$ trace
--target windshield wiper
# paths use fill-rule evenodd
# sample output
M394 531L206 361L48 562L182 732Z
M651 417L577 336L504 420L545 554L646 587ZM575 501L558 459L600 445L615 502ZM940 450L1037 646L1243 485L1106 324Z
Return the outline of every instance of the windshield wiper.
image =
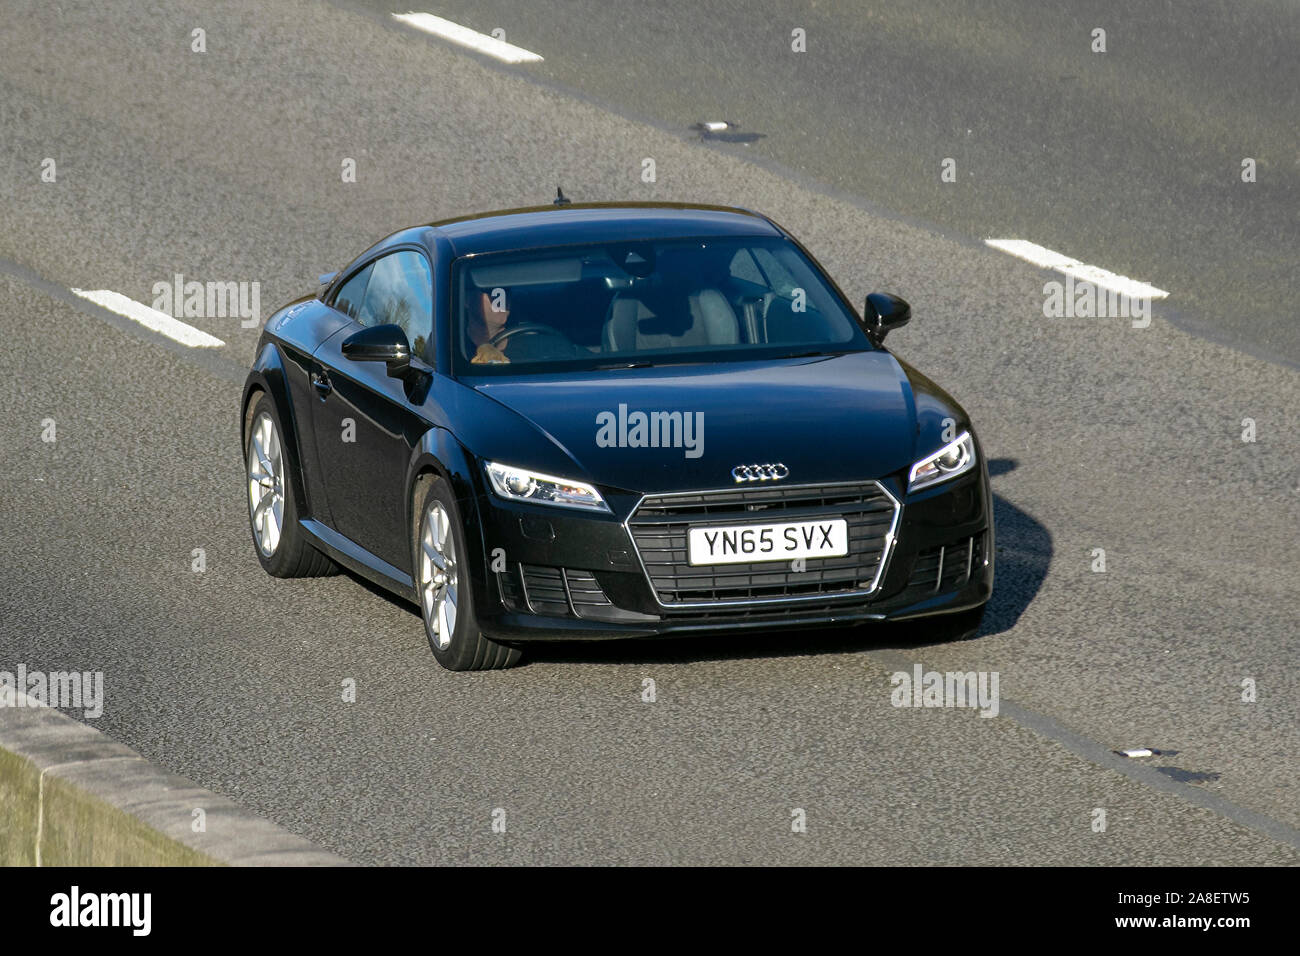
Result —
M598 364L591 367L595 370L629 369L654 367L654 363L644 360L643 361L607 363Z
M796 358L830 356L846 354L844 350L812 350L803 352L789 354L781 357L791 359Z

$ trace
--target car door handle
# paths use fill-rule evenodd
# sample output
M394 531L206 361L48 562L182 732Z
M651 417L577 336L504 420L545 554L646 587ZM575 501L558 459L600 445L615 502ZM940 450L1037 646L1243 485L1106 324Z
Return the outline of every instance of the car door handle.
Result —
M329 394L332 389L332 385L327 374L323 372L313 372L310 377L311 383L318 393L319 397L324 398Z

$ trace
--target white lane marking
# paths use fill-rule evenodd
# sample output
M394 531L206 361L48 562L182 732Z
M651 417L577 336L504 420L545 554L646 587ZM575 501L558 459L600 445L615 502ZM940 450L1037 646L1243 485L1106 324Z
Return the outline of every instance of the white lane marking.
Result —
M1093 266L1081 262L1026 240L989 238L984 241L988 245L1044 268L1054 269L1133 299L1161 299L1167 297L1170 293L1149 284Z
M542 56L494 37L480 33L449 20L426 13L411 12L406 14L391 14L395 19L413 27L509 63L542 62Z
M109 310L133 320L149 329L190 347L217 347L225 345L223 341L168 315L111 290L86 290L71 288L72 292Z

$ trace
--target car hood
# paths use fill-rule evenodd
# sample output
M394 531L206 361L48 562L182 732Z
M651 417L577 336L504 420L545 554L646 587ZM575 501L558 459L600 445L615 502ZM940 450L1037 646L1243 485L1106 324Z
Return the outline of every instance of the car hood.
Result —
M607 486L650 493L734 486L731 470L741 464L783 463L789 470L788 483L847 481L890 475L908 467L914 459L917 432L915 400L907 373L893 356L884 350L820 357L692 366L608 370L535 376L506 381L482 377L468 384L529 422L583 471L582 477ZM654 413L681 413L682 431L673 434L674 420L669 418L669 437L678 439L677 447L645 447ZM645 414L648 425L639 433L637 412ZM542 468L542 464L519 461L520 465Z

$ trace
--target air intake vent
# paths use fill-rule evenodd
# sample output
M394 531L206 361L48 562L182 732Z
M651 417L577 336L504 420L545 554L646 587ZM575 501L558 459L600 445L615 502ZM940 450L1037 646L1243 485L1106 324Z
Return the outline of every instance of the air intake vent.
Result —
M526 601L535 613L553 616L572 616L565 587L563 571L559 568L528 565L522 565Z
M985 546L985 535L981 534L961 539L944 546L925 550L918 554L906 587L902 593L905 598L921 599L928 595L957 589L968 582L975 571L983 567L986 561Z

